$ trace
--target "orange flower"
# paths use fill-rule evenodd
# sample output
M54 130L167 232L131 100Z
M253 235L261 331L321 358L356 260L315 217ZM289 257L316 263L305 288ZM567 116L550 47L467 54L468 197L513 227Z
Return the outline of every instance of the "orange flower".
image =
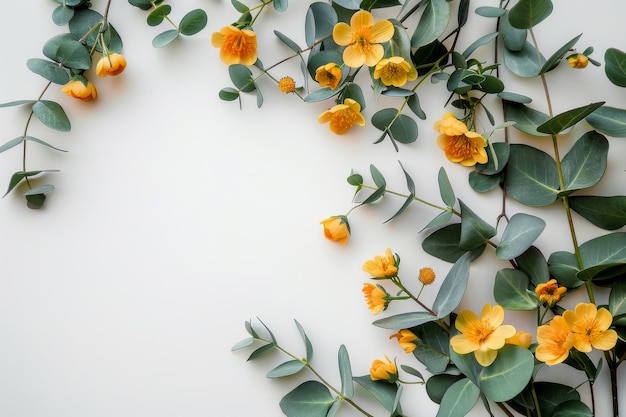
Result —
M395 363L390 360L386 355L385 357L385 361L377 359L373 361L370 371L370 376L373 381L379 380L383 380L392 383L398 380L398 376L397 369Z
M528 349L532 343L532 335L525 331L521 330L516 333L512 337L505 339L505 344L510 344L519 346Z
M415 80L417 77L417 72L413 66L403 58L399 56L392 56L394 57L381 59L376 65L374 73L374 79L381 79L384 85L388 86L392 85L396 87L401 87L409 81Z
M436 275L432 268L426 267L421 269L420 268L418 280L424 285L429 285L433 283L435 281Z
M73 79L63 86L61 91L67 95L71 97L79 99L83 101L90 101L97 98L97 91L94 85L90 82L85 79L84 81L80 79Z
M342 73L341 68L334 63L328 63L322 66L321 66L316 69L315 79L321 87L327 86L332 90L336 89L341 81L342 77Z
M362 291L367 301L368 307L372 312L375 315L386 309L390 301L387 298L388 294L381 285L374 285L370 283L365 283L363 286Z
M101 57L96 66L96 74L100 77L104 77L108 75L113 76L118 75L123 72L126 67L126 60L124 56L118 53L112 53Z
M365 126L365 120L363 116L360 112L361 107L359 103L352 99L348 98L341 104L336 105L323 113L318 118L318 122L322 124L323 123L330 122L330 130L337 134L345 134L355 123L361 126Z
M342 216L332 216L328 218L321 221L320 224L323 224L325 237L329 240L338 242L342 245L345 245L348 241L350 233L349 223L346 216L340 215Z
M617 334L615 330L609 329L612 323L613 318L610 312L604 308L597 309L596 305L592 303L580 303L576 306L574 311L567 310L563 313L563 317L574 336L574 347L581 352L589 352L593 348L605 351L614 347L617 341Z
M394 256L390 248L387 248L385 256L375 256L374 260L369 260L364 263L362 267L362 270L369 273L373 278L389 278L397 275L399 260Z
M404 349L405 353L410 353L414 351L417 346L418 338L413 332L407 329L402 329L397 333L390 336L390 339L397 338L400 345L400 347Z
M384 56L384 47L379 44L389 41L392 37L394 33L394 28L392 23L387 20L381 20L375 23L371 13L364 10L359 10L351 16L350 25L343 22L337 23L333 30L333 39L338 45L347 46L343 53L343 59L345 64L354 68L360 67L364 64L368 66L374 66Z
M558 286L556 279L551 279L545 283L542 283L536 286L535 291L538 297L541 302L551 306L557 303L561 300L561 296L567 291L567 287Z
M583 54L578 53L576 54L570 55L567 59L568 63L572 68L577 69L582 69L587 67L589 61L588 57Z
M281 91L286 94L295 92L296 87L295 85L295 81L290 77L284 77L279 80L278 86Z
M446 113L441 120L436 122L434 126L435 130L439 131L440 135L437 139L438 146L443 149L447 158L453 162L459 163L465 166L473 166L477 163L484 164L489 160L485 148L487 144L486 140L479 134L469 130L465 124L457 119L452 113Z
M516 332L515 328L510 325L502 325L504 318L504 310L501 306L486 304L482 310L480 318L470 310L464 310L457 318L455 322L455 326L461 333L450 338L450 344L455 352L459 354L467 354L473 352L476 359L481 366L488 366L493 363L497 356L497 351L505 345L505 340L514 336Z
M542 325L537 328L537 340L539 344L535 352L536 359L543 362L550 366L562 363L568 356L570 350L574 343L574 335L570 332L570 328L565 319L561 316L554 316L548 325Z
M219 32L213 32L211 39L212 45L220 49L220 58L225 64L230 65L236 64L251 65L255 63L257 59L257 44L256 33L249 29L239 29L233 25L222 27Z

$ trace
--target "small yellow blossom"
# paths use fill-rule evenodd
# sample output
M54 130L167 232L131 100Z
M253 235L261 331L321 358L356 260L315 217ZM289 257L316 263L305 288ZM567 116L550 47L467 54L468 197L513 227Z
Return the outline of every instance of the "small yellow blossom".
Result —
M365 120L360 111L361 107L359 103L352 99L348 98L341 104L336 105L323 113L318 118L318 122L321 124L330 122L330 130L337 134L345 134L355 123L361 126L365 126Z
M79 99L83 101L90 101L97 98L97 91L94 85L90 82L86 80L86 83L79 79L73 79L63 86L61 91L67 95L71 97Z
M556 279L551 279L545 283L542 283L536 286L535 292L541 302L551 306L557 303L561 300L561 296L567 291L567 287L558 286Z
M613 318L610 312L604 308L597 309L596 305L592 303L580 303L575 306L575 311L567 310L563 313L563 317L574 336L574 347L581 352L590 352L592 348L605 351L614 347L617 341L617 334L615 330L608 328L611 326Z
M436 275L432 268L426 267L421 269L420 268L418 280L424 285L429 285L433 283L435 281Z
M362 267L362 271L369 273L374 278L388 278L396 276L398 269L397 261L390 248L387 248L385 256L375 256L374 260L369 260L364 263Z
M488 366L493 363L497 356L497 351L505 345L505 340L514 336L516 332L515 328L510 325L502 325L504 318L504 310L501 306L486 304L482 310L480 318L473 312L469 310L464 310L457 318L455 322L455 327L462 333L451 337L450 344L454 351L459 354L467 354L473 352L476 359L481 366Z
M337 23L333 30L333 38L336 43L341 46L347 46L343 53L343 59L345 64L354 68L360 67L364 64L371 67L375 65L384 56L384 47L380 44L390 40L394 33L394 26L389 20L381 20L375 23L373 16L370 12L363 10L359 10L351 16L350 25L343 22Z
M100 77L110 76L114 76L118 75L123 72L126 67L127 63L125 57L118 53L112 53L101 57L97 63L95 73Z
M512 337L505 339L505 344L510 344L519 346L523 348L528 349L532 343L532 336L529 332L521 330L516 333Z
M388 293L379 285L374 285L370 283L364 283L362 290L368 305L368 309L370 309L374 315L375 315L386 309L390 301L387 299Z
M465 124L457 119L452 113L447 113L443 115L442 120L436 122L433 128L441 134L437 139L438 146L443 149L447 158L451 161L466 166L473 166L477 163L484 164L489 160L485 148L487 144L486 140L479 134L469 130Z
M324 228L324 234L327 239L331 241L336 241L343 245L347 243L349 238L350 232L349 224L346 216L340 215L342 216L332 216L328 218L321 221L320 224L322 224Z
M281 91L286 94L295 92L296 87L295 82L292 77L284 77L279 80L278 86Z
M390 336L390 339L397 338L400 346L406 353L410 353L414 351L417 346L418 338L411 330L406 329L402 329L397 333Z
M381 79L384 85L388 86L392 85L396 87L402 87L409 81L414 81L417 77L417 72L413 65L400 56L394 56L389 58L383 58L376 64L374 74L374 79Z
M586 68L589 62L589 61L588 57L583 54L578 53L576 54L570 55L567 59L568 63L572 68L577 69L581 69Z
M319 84L322 87L328 86L331 90L335 90L338 86L341 81L342 77L342 72L340 67L335 63L331 62L317 68L315 75L315 79Z
M395 363L390 360L386 355L384 360L378 359L374 360L370 369L370 376L373 381L379 380L383 380L392 383L398 380L398 376L397 369Z
M211 41L214 47L220 48L220 59L227 65L240 64L247 65L251 65L255 63L257 59L257 42L256 33L249 29L240 29L232 25L223 27L219 31L212 34Z
M571 332L568 324L562 316L556 316L551 319L550 323L546 325L542 325L537 328L537 337L538 345L535 352L536 359L549 365L551 366L561 363L567 358L574 343L574 336Z

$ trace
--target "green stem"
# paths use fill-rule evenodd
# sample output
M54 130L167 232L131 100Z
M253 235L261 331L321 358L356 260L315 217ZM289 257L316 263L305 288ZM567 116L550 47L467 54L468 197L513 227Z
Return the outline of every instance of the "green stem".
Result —
M27 119L22 136L23 140L22 153L22 171L26 172L27 143L26 138L27 134L34 112L31 110ZM41 100L45 93L53 82L49 81L44 88L37 99L37 101ZM27 176L26 175L25 181L29 189L32 189L32 187Z
M453 209L447 207L443 207L414 196L412 200L442 211L448 211L457 216L460 216L460 213ZM389 190L385 190L385 193L391 194L400 197L407 198L410 196L405 194ZM377 190L377 187L371 186L364 184L359 184L359 187L368 189L373 190Z

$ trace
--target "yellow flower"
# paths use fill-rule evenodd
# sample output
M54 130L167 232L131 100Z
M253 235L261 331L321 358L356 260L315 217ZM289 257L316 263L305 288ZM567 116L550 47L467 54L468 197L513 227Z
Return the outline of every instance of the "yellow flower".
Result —
M118 75L123 72L126 67L126 60L124 56L118 53L112 53L101 57L96 66L96 74L100 77L104 77L108 75L113 76Z
M230 65L236 64L251 65L255 63L257 59L257 44L256 33L249 29L240 29L231 25L222 27L219 32L213 32L211 39L212 45L220 49L220 58L225 64Z
M381 59L376 65L374 73L374 79L380 79L387 86L392 85L396 87L401 87L409 81L415 80L417 77L417 72L413 66L403 58L399 56L393 56L393 57Z
M454 351L459 354L467 354L473 352L476 359L481 366L489 366L497 358L497 351L505 345L505 340L515 335L516 331L514 327L510 325L502 325L504 318L504 310L501 306L486 304L482 310L480 318L470 310L464 310L457 318L455 322L455 327L462 333L451 337L450 344Z
M420 268L418 280L424 285L429 285L433 283L435 281L436 275L432 268L426 267L421 269Z
M397 261L390 248L387 248L385 256L375 256L374 260L369 260L364 263L362 267L362 270L369 273L373 278L388 278L396 276L398 270L397 265Z
M516 333L512 337L505 339L505 344L510 344L519 346L523 348L528 349L532 343L532 335L528 332L521 330Z
M567 310L563 313L563 317L569 326L574 336L574 347L581 352L589 352L594 348L605 351L614 347L617 341L617 334L615 330L609 329L612 323L613 317L607 309L603 308L597 309L596 305L592 303L580 303L576 306L574 311Z
M363 116L360 112L361 107L359 103L352 99L348 98L341 104L336 105L323 113L318 118L318 122L322 124L330 121L330 130L337 134L345 134L355 123L361 126L365 126L365 120Z
M589 61L588 57L583 54L578 53L576 54L570 55L567 59L569 65L573 68L578 69L582 69L587 67Z
M397 338L400 345L400 347L404 349L405 353L410 353L414 351L417 346L418 337L411 331L407 329L402 329L397 333L390 336L390 339Z
M97 98L97 91L94 85L90 82L85 80L85 82L79 79L73 79L63 86L61 91L67 95L71 97L79 99L83 101L90 101Z
M362 290L368 305L368 309L370 309L374 315L375 315L386 309L390 301L387 299L388 293L379 285L374 285L370 283L364 283Z
M556 279L551 279L545 283L542 283L536 286L535 292L541 302L551 306L557 303L561 300L561 296L567 291L567 287L558 286Z
M485 148L487 144L486 140L479 134L469 130L465 124L457 119L452 113L446 113L441 120L436 122L434 126L435 130L439 131L440 135L437 139L438 146L443 149L447 158L453 162L459 163L465 166L473 166L477 163L484 164L489 160Z
M320 224L322 224L324 228L324 234L327 239L333 241L338 241L341 245L345 245L348 241L350 233L349 223L346 217L342 215L343 216L332 216L328 218L321 221Z
M551 366L561 363L568 357L570 350L574 343L574 336L571 332L568 324L562 316L554 316L548 325L542 325L537 328L537 340L539 345L536 349L535 354L537 360L544 362L548 365Z
M286 94L295 92L296 87L295 85L295 81L290 77L284 77L279 80L278 86L281 91Z
M381 360L377 359L373 361L370 371L370 376L372 381L380 380L384 380L391 383L395 382L398 378L397 369L395 363L390 360L386 355L385 360Z
M364 10L359 10L351 16L350 25L343 22L337 23L333 30L333 39L338 45L347 46L343 53L343 59L345 64L354 68L360 67L364 64L368 66L374 66L384 56L384 47L379 44L389 41L392 37L394 33L394 28L392 23L387 20L381 20L375 23L371 13Z
M341 68L334 63L328 63L322 66L321 66L316 69L315 79L319 84L322 87L328 86L332 91L337 88L342 78L342 73Z

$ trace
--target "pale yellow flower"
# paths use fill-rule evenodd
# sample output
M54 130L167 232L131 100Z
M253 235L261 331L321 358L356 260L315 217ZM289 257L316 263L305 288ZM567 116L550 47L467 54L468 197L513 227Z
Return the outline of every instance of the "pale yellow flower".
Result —
M575 306L575 311L567 310L562 314L569 327L574 336L574 347L581 352L589 352L593 348L605 351L614 347L617 341L617 334L615 330L608 328L611 326L613 318L610 312L604 308L597 309L596 305L592 303L580 303Z
M567 291L567 287L558 286L556 279L551 279L545 283L542 283L536 286L535 292L541 302L551 306L557 303L561 300L561 296Z
M345 245L348 241L350 233L348 219L344 216L332 216L328 218L321 221L320 224L322 224L324 229L324 235L328 240L335 241L339 242L341 245Z
M331 62L321 66L316 69L315 79L321 87L328 86L332 90L336 89L341 81L342 77L342 72L340 67L335 63Z
M392 383L398 380L398 376L397 369L395 363L390 360L386 355L384 360L377 359L373 361L370 371L370 376L372 380L383 380Z
M538 361L545 362L549 367L563 362L567 358L574 343L574 336L571 332L568 324L562 316L554 316L548 325L542 325L537 328L537 335L538 347L536 348L535 355Z
M402 329L397 333L390 336L390 339L397 338L398 341L401 348L404 349L405 353L410 353L414 351L417 346L418 338L411 330L406 329Z
M522 330L515 333L512 337L505 339L505 344L510 344L519 346L528 349L532 343L532 335L526 331Z
M392 85L396 87L402 87L409 81L415 80L417 77L417 72L412 64L406 61L403 57L397 56L393 56L393 57L381 59L376 65L374 73L374 79L381 79L382 83L387 86Z
M112 53L105 56L102 56L97 63L95 73L100 77L110 76L114 76L118 75L123 72L126 67L127 63L125 57L118 53Z
M389 300L387 300L388 293L379 285L374 285L370 283L365 283L363 286L362 291L367 302L369 308L372 312L375 315L386 309L389 303Z
M318 121L320 124L330 122L330 130L337 134L345 134L355 123L361 126L365 126L365 120L360 111L361 107L359 103L352 99L348 98L341 104L336 105L323 113L318 117Z
M211 39L212 45L220 49L220 58L225 64L230 65L236 64L251 65L255 63L257 59L257 42L256 33L249 29L240 29L232 25L223 27L217 32L213 32Z
M345 64L354 68L360 67L364 64L368 66L374 66L384 56L384 47L380 44L390 40L394 33L394 28L392 23L387 20L381 20L375 23L373 16L370 12L363 10L359 10L351 16L350 25L343 22L337 23L333 30L333 38L336 43L341 46L347 46L343 53L343 59Z
M439 131L440 135L437 139L437 143L444 151L447 158L451 161L466 166L473 166L477 163L485 164L488 160L488 156L485 149L487 142L481 135L476 132L470 131L464 123L460 121L451 113L446 113L441 120L434 123L434 129Z
M95 87L91 82L87 81L86 84L81 80L73 79L63 86L61 91L67 95L71 97L79 99L83 101L90 101L97 98L97 91Z
M388 278L392 277L396 275L398 270L396 263L396 259L393 254L390 248L387 248L385 256L375 256L374 260L369 260L364 263L362 267L362 270L370 274L374 278Z

